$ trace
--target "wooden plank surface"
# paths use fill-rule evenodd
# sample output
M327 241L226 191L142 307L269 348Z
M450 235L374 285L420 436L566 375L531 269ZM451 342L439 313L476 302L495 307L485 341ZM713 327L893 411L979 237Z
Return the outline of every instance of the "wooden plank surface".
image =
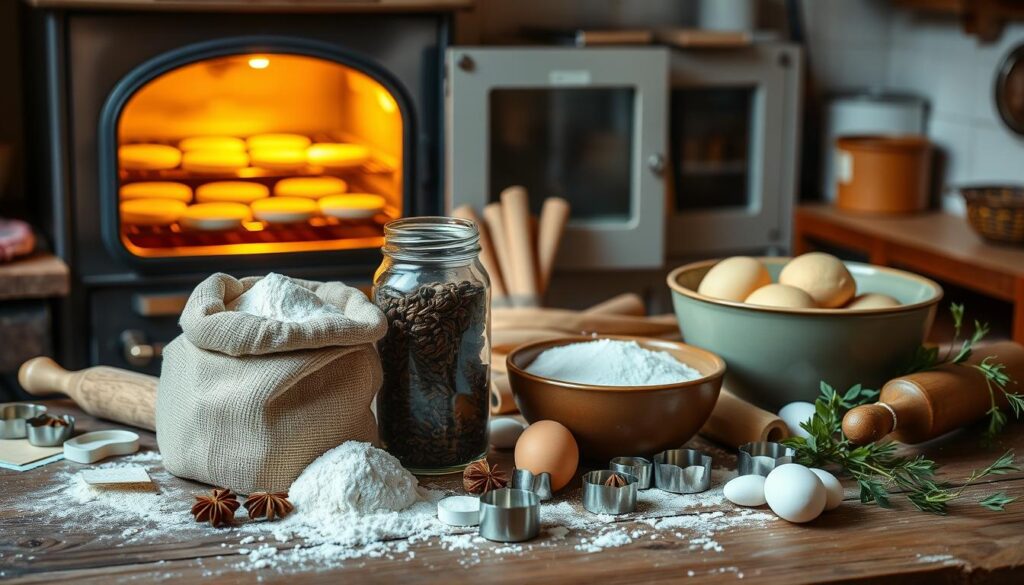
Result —
M9 300L66 296L69 290L69 269L62 260L50 254L38 253L19 258L7 263L0 263L0 300Z
M584 582L621 583L687 581L713 583L736 580L787 583L875 580L905 583L1020 582L1024 579L1024 473L999 477L995 483L967 489L965 502L953 505L950 516L938 517L914 511L896 497L900 510L886 510L858 503L851 485L843 506L802 527L777 520L756 526L742 525L714 533L718 549L694 549L690 533L658 532L636 518L620 523L639 535L628 544L591 554L575 549L590 533L575 529L560 541L546 534L511 553L506 546L487 542L474 551L444 550L434 539L409 545L415 556L351 559L340 568L302 573L245 567L239 531L197 528L193 536L128 542L121 532L138 527L107 522L68 527L39 514L23 512L12 505L15 497L52 485L55 474L80 467L65 461L24 473L0 471L0 580L12 583L47 583L69 581L84 583L146 582L283 583L301 580L312 583L366 582L377 583L491 582L526 583ZM922 450L944 464L940 477L955 484L974 468L987 464L1005 448L1024 449L1024 426L1014 425L1001 439L1001 444L983 450L976 431L962 431L930 443ZM973 503L981 494L998 490L1023 499L1001 513L988 511ZM83 414L65 401L49 403L52 411L74 413L83 432L114 426ZM690 444L712 452L718 466L733 468L736 460L728 452L699 438ZM512 459L508 452L493 452L492 460L509 467ZM575 497L578 480L555 498ZM156 446L151 433L143 433L143 449ZM454 488L460 481L451 475L437 483ZM200 492L206 487L176 479ZM276 545L290 548L299 543L289 542Z
M882 240L900 244L935 253L945 257L1007 275L1024 276L1024 247L997 245L988 243L975 233L964 218L941 212L932 212L902 216L884 216L860 214L841 211L830 205L803 205L798 208L797 215L826 221Z

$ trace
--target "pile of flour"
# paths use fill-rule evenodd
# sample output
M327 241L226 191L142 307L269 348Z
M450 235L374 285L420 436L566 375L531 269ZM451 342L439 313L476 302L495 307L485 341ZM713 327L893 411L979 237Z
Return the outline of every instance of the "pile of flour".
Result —
M555 347L542 352L527 368L528 372L535 375L567 382L608 386L645 386L677 383L700 378L701 374L693 368L682 363L666 352L647 350L634 341L602 339Z
M270 273L245 292L227 305L227 309L279 321L300 323L334 314L343 314L340 309L323 301L311 291L288 277L277 273Z
M349 441L325 453L308 466L295 481L289 490L290 500L305 514L325 518L342 514L384 512L396 512L406 509L419 499L418 482L415 476L406 470L394 456L365 442Z

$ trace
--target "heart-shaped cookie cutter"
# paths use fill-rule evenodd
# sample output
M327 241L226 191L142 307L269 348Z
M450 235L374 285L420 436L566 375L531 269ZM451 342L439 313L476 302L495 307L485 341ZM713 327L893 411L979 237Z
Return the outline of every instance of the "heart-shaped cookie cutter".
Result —
M649 460L643 457L617 457L610 460L609 468L613 471L630 474L636 476L638 481L638 490L644 490L650 488L652 483L653 463Z
M638 478L630 473L608 470L595 470L584 474L582 478L583 486L583 505L586 510L595 514L611 514L615 515L629 513L635 511L637 501L638 483ZM610 485L606 484L613 476L617 476L626 483L622 485Z
M551 477L549 473L545 472L534 474L530 471L526 469L516 468L513 473L509 488L528 491L535 493L541 501L546 501L552 498Z
M712 457L704 452L692 449L674 449L658 453L654 459L655 484L658 489L674 493L689 494L703 492L710 488Z
M745 443L738 448L737 471L738 475L756 475L767 476L775 467L788 463L792 463L795 453L793 449L778 443L765 441Z
M69 439L74 431L75 418L70 415L53 416L44 414L28 420L27 436L29 443L35 446L46 447L59 446ZM51 418L59 419L64 424L48 424Z

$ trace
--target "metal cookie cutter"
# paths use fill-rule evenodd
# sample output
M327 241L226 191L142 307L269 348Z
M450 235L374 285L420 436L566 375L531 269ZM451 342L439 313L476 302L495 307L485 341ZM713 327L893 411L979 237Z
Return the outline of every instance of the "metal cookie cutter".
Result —
M27 437L27 421L43 414L47 412L47 407L35 404L8 404L0 408L0 439L21 439Z
M479 522L479 535L489 540L500 542L522 542L536 537L540 528L540 500L536 493L524 490L504 488L485 493L480 499Z
M585 509L594 514L621 514L633 512L636 508L638 485L638 478L630 473L608 470L594 470L583 475L583 504ZM620 485L608 485L615 475L625 484Z
M757 475L766 476L776 467L793 461L795 450L775 442L760 441L743 444L739 447L737 467L738 475Z
M664 491L685 494L700 493L710 488L711 474L712 457L700 451L691 449L674 449L660 452L654 457L655 483L656 487Z
M545 472L535 475L529 470L516 468L513 472L511 483L509 487L519 490L529 491L535 493L541 501L546 501L552 498L551 479L550 474Z
M29 443L35 446L45 447L60 446L72 436L74 430L75 418L70 415L52 416L44 414L28 420L27 436ZM50 424L53 419L60 420L64 424Z
M630 474L636 476L639 490L644 490L651 487L652 473L653 463L649 460L642 457L615 457L610 462L610 469L617 472Z

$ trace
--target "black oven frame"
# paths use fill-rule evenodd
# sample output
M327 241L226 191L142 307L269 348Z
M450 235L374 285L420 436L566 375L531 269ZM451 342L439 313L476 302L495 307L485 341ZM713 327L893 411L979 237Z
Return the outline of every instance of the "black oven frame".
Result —
M318 58L347 66L368 75L387 89L398 104L403 126L402 177L403 209L406 215L417 214L413 194L416 155L415 142L417 119L407 89L390 72L373 61L358 54L327 43L293 37L269 35L252 35L226 38L190 44L164 53L140 64L116 84L103 106L98 124L98 152L101 235L109 252L125 263L143 271L154 270L194 263L196 259L185 257L143 257L129 253L121 240L118 201L117 128L126 103L140 89L163 74L188 65L210 59L249 53L298 55ZM210 255L202 257L204 263L223 261L238 255ZM304 254L309 252L284 252L277 255Z
M186 293L208 274L223 270L239 277L277 271L308 279L340 280L357 285L367 284L381 259L380 250L362 249L149 259L135 257L121 244L110 191L117 181L101 180L100 151L84 156L80 148L98 149L101 132L98 118L118 83L143 64L189 46L217 47L216 39L289 39L287 47L358 67L390 90L402 111L406 143L403 147L405 215L428 215L442 213L444 176L443 91L443 57L451 41L452 14L448 11L291 13L247 12L154 12L114 9L32 8L21 4L24 85L27 123L26 158L30 209L53 251L71 267L71 294L54 302L54 346L56 358L70 369L102 364L159 373L159 361L147 367L135 367L124 359L118 334L139 329L153 341L166 341L178 333L177 316L145 316L132 309L137 294ZM91 90L84 110L72 75L91 80L76 67L76 44L83 20L98 29L94 22L110 20L111 31L129 30L138 21L144 23L123 49L117 48L121 68L105 71L101 89ZM149 42L144 33L154 30L160 35L135 62L133 42ZM381 68L365 66L359 55L380 59ZM273 50L266 42L253 43L261 52ZM366 48L383 47L392 53L378 53ZM395 55L401 56L392 76ZM396 53L392 42L405 50Z

